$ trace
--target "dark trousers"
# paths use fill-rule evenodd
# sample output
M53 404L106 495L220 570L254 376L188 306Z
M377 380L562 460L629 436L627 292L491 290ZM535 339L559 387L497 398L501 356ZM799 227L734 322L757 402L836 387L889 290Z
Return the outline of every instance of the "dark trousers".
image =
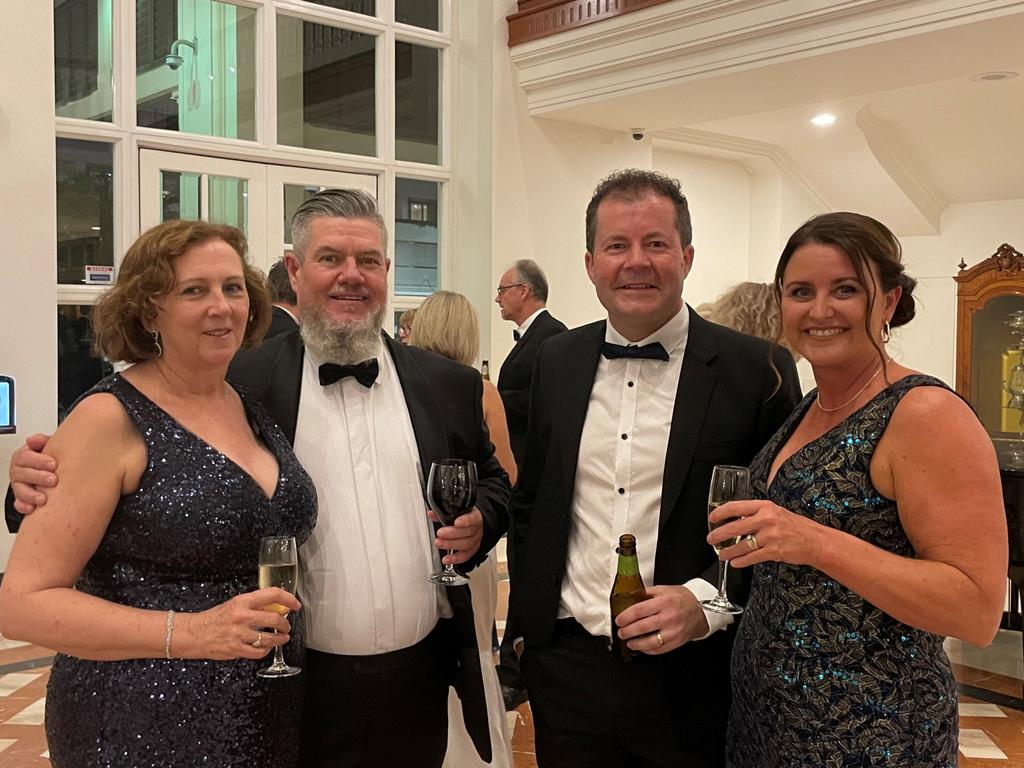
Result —
M622 768L677 768L681 766L715 768L724 764L724 754L710 756L683 746L689 739L682 738L684 730L694 728L693 722L677 722L669 697L700 697L703 692L680 687L662 659L638 654L631 662L623 662L608 650L607 639L592 636L573 619L558 620L551 644L539 647L527 646L522 662L534 720L536 754L539 768Z
M436 768L442 765L447 748L447 704L453 658L450 620L441 620L428 637L414 646L393 652L369 656L346 656L308 650L305 662L305 696L299 766L303 768L380 768L384 766L418 766Z

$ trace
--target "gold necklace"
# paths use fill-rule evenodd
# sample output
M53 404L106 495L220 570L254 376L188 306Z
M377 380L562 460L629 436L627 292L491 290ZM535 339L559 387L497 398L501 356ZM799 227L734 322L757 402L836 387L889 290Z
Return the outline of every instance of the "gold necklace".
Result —
M886 363L882 363L873 374L855 395L842 404L834 408L827 408L822 405L820 399L820 389L816 395L816 404L819 409L827 413L833 413L839 411L853 403L862 394L881 371Z

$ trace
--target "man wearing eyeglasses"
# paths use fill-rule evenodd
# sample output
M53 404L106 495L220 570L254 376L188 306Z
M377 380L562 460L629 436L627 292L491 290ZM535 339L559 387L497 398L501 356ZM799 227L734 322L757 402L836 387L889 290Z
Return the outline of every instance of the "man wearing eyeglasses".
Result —
M495 302L499 306L502 319L517 324L513 334L516 343L501 367L497 386L505 408L512 449L517 465L522 464L527 424L530 385L534 362L541 345L549 337L567 330L565 324L553 317L547 310L548 284L543 272L533 260L524 259L518 261L503 274L497 288Z
M565 324L553 317L546 309L548 286L544 273L533 260L523 259L516 262L502 275L496 290L495 302L500 308L502 319L515 323L517 327L513 332L515 344L500 369L497 387L505 408L512 451L518 467L522 465L526 436L529 405L529 393L534 364L542 343L550 337L567 330ZM513 647L513 641L516 635L514 616L510 613L507 618L497 669L506 709L510 711L527 699L527 693L519 670L518 659ZM514 555L509 547L507 553L511 565Z

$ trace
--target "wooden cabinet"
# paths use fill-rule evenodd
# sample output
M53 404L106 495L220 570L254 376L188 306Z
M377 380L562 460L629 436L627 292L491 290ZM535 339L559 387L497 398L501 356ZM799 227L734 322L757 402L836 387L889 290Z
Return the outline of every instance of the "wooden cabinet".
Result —
M1020 354L1024 344L1024 255L1010 244L1002 244L991 257L970 268L962 261L956 278L957 293L956 390L971 402L985 427L996 441L1001 463L1024 469L1024 363ZM1011 392L1018 393L1022 396L1011 402Z

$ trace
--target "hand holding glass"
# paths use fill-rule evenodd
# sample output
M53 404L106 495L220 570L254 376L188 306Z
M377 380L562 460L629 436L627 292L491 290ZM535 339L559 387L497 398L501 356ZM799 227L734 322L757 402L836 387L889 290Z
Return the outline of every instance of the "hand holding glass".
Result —
M299 576L297 546L295 537L265 537L261 540L259 555L259 585L261 589L278 587L293 594L297 592ZM259 677L287 677L299 674L301 668L289 666L284 659L282 646L275 646L273 663L268 667L257 671ZM289 611L286 607L276 602L264 606L263 610L270 611L283 615Z
M472 510L476 504L477 490L477 468L473 461L457 459L446 459L432 463L428 479L427 488L428 504L444 526L452 526L458 517ZM429 579L432 583L454 586L469 584L469 580L455 571L453 564L447 563L441 573L432 574ZM454 550L448 550L449 555L454 554Z
M720 506L731 501L750 498L750 481L749 472L746 467L717 465L713 469L708 500L708 516ZM727 597L726 586L728 561L719 561L719 581L718 594L713 600L704 600L700 603L705 609L720 613L733 614L742 613L743 608L734 604ZM739 542L740 537L734 537L713 546L717 553ZM723 523L713 523L709 521L709 532Z

